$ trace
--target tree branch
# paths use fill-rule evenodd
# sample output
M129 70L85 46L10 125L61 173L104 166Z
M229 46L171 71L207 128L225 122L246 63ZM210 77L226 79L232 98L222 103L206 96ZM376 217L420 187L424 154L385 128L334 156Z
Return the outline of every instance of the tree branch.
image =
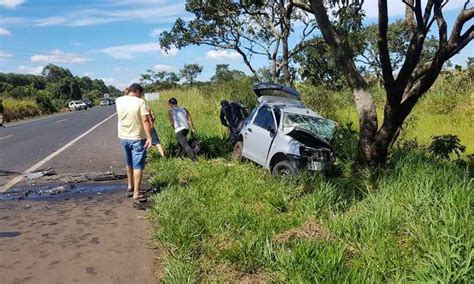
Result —
M391 100L396 101L397 97L396 93L392 93L394 90L393 86L394 82L393 72L390 57L390 53L388 47L388 40L387 36L388 24L388 17L387 0L379 0L378 3L379 18L378 25L378 38L377 42L379 51L379 56L381 65L385 88L387 91L387 99Z
M295 7L297 7L306 12L312 13L311 5L308 4L303 2L302 0L291 0Z
M406 5L405 10L405 16L407 24L409 30L410 38L413 37L416 31L416 25L414 15L414 0L403 0L402 2Z

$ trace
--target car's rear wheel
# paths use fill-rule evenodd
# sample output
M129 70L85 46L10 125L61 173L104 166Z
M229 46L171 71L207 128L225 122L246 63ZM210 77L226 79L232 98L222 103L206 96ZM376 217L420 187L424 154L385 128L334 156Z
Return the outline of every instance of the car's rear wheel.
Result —
M242 141L238 141L235 145L233 150L232 157L234 161L239 162L239 163L243 161L242 151L243 149L243 143Z
M287 160L282 160L275 165L272 170L272 174L275 176L284 176L284 177L288 176L293 176L297 174L298 173L298 169L295 163L291 161Z

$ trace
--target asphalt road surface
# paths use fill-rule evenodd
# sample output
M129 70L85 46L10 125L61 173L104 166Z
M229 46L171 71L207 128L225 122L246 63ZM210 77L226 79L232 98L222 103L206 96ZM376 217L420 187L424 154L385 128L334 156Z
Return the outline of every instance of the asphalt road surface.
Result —
M0 129L0 192L4 191L0 196L0 283L156 283L154 252L152 245L150 223L146 220L146 212L134 208L131 200L125 196L126 183L122 180L113 182L107 186L116 189L105 192L91 192L64 197L60 194L49 199L34 200L28 199L2 201L1 197L11 192L37 188L42 178L29 180L21 174L32 168L51 168L60 176L110 172L124 173L123 154L117 136L117 120L114 106L96 107L89 110L61 114L8 126ZM101 182L89 186L101 188ZM48 179L41 182L47 185Z
M105 123L60 153L69 155L67 160L62 157L56 157L41 168L59 165L60 167L54 169L59 172L71 171L82 172L86 170L108 170L121 159L121 152L116 135L116 120L114 116L115 110L115 106L96 107L86 111L73 112L49 117L4 128L0 128L0 171L21 173L27 170L96 125L109 118ZM0 187L10 180L12 175L0 177Z

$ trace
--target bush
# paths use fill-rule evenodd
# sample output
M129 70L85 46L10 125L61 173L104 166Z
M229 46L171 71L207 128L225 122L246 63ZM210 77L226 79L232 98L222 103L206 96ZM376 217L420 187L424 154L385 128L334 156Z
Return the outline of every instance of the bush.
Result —
M42 113L41 109L35 101L31 100L19 100L7 98L3 101L5 109L5 118L6 122L17 120L40 115Z
M455 135L442 135L440 136L436 136L432 137L432 142L427 148L430 153L438 157L449 160L451 154L455 154L459 160L461 154L465 151L466 147L460 143L460 139Z

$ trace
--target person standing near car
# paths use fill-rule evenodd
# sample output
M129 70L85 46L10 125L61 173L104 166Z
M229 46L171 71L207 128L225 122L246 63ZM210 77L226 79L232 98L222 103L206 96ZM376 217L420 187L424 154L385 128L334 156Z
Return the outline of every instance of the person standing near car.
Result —
M230 103L226 100L222 100L221 103L220 120L222 125L228 128L229 130L232 144L235 145L238 139L238 135L241 129L244 118L248 115L245 107L241 104L234 102L230 102Z
M186 108L182 108L178 106L178 102L176 98L171 98L167 101L170 108L168 113L168 117L172 128L174 129L176 136L178 142L186 154L192 161L196 161L196 155L190 146L187 139L187 135L190 129L194 134L195 130L193 124L192 118L189 112Z
M0 127L5 127L3 126L4 120L4 111L5 111L3 103L3 99L1 97L0 99Z
M128 94L118 98L116 101L116 105L118 120L118 136L122 143L126 161L127 171L128 191L133 193L133 199L139 199L143 197L141 194L141 184L146 157L146 151L152 146L151 127L149 120L149 112L146 103L141 97L144 89L138 84L131 84L128 89Z

